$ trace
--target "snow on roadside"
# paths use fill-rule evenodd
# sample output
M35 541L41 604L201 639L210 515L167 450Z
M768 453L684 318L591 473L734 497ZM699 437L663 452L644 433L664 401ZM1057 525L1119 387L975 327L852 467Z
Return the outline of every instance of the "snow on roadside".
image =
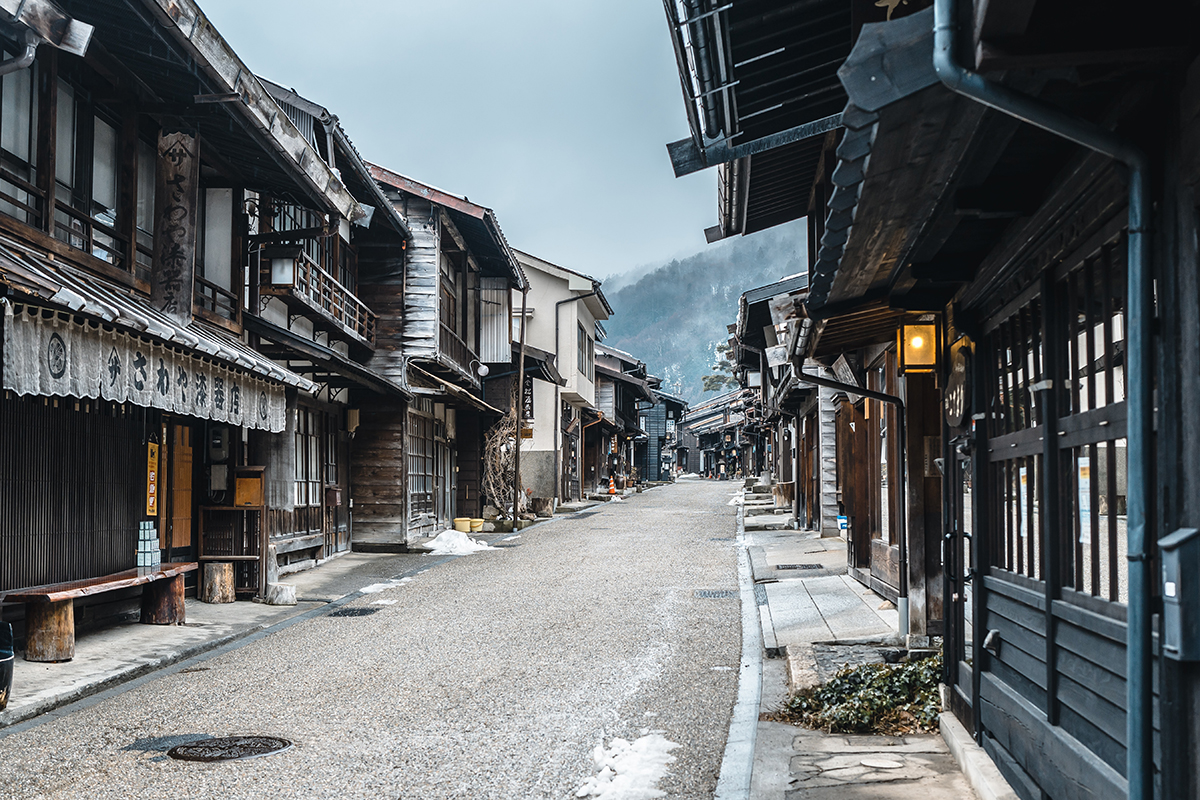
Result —
M594 797L598 800L649 800L666 796L664 792L656 788L657 783L668 773L668 765L676 760L669 751L680 746L653 732L630 742L621 738L614 738L609 748L605 749L602 742L594 749L593 758L598 770L597 774L587 779L574 795L578 798Z
M491 550L496 549L480 541L470 538L466 533L448 528L442 532L427 545L430 549L429 555L464 555L483 550Z
M744 505L744 497L740 492L739 494L732 496L727 505L731 506L735 506Z
M362 587L359 591L364 594L375 594L383 591L401 586L411 581L412 577L405 577Z

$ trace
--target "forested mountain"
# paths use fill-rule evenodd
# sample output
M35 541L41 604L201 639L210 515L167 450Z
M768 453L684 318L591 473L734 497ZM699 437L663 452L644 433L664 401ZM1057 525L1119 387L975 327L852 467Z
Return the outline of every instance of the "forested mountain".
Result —
M664 379L663 390L675 393L694 404L704 398L702 376L713 373L717 346L728 340L727 325L736 322L738 298L743 292L807 270L806 228L804 220L714 245L692 256L610 278L605 283L605 293L616 313L606 324L609 334L606 344L627 351L646 362L651 373Z

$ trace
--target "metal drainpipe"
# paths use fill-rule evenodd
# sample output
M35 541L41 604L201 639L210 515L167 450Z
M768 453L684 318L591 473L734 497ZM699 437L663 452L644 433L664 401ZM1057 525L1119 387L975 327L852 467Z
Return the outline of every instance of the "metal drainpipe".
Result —
M898 634L905 639L909 634L909 624L907 520L907 460L908 452L905 421L906 411L904 401L899 397L799 371L796 377L798 382L829 388L874 399L892 405L897 408L899 451L900 455L899 490L902 507L897 520L898 525L900 573L898 584Z
M31 66L34 60L40 37L30 29L26 28L23 35L24 49L21 54L0 63L0 76L26 69Z
M1150 442L1153 434L1153 390L1150 369L1153 311L1149 245L1149 162L1145 153L1106 130L988 80L956 63L953 44L958 30L953 0L935 0L935 16L933 65L939 77L950 90L1125 164L1129 170L1127 335L1128 339L1127 442L1128 454L1127 501L1129 584L1127 664L1127 771L1129 800L1153 800L1150 574L1147 551L1148 477L1152 471Z
M718 116L717 105L714 94L710 93L714 82L710 48L708 43L707 18L702 18L686 25L693 45L694 58L701 97L699 97L703 112L704 134L711 139L721 135L721 121ZM700 0L686 0L685 5L688 18L693 19L704 13Z
M560 341L559 342L560 330L559 310L562 305L596 295L599 290L593 288L593 291L555 302L555 341L556 355L559 355ZM561 423L556 423L555 432L556 447L555 452L556 475L555 480L555 499L559 497L562 467L561 458L561 437L558 431ZM559 398L559 389L556 387L556 395L557 405L561 405ZM582 492L582 475L581 477L581 494ZM556 407L556 414L560 413ZM582 446L582 432L580 442Z

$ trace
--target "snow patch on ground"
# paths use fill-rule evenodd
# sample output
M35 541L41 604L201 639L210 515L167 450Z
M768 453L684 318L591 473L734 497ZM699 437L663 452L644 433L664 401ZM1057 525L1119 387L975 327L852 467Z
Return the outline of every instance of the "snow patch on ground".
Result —
M727 506L737 506L744 505L745 501L744 496L740 493L735 495L728 501Z
M373 601L372 605L386 606L395 605L400 601L393 599L381 599L379 600Z
M594 750L593 756L598 772L587 780L575 793L576 798L594 797L600 800L649 800L666 796L656 785L668 772L667 766L676 760L669 752L679 746L656 732L631 741L615 737L607 750L601 742Z
M431 549L429 555L464 555L483 550L491 550L496 549L480 541L470 538L466 533L448 528L426 545Z
M389 589L396 588L411 581L411 576L370 585L362 588L359 591L364 594L373 594L382 592Z

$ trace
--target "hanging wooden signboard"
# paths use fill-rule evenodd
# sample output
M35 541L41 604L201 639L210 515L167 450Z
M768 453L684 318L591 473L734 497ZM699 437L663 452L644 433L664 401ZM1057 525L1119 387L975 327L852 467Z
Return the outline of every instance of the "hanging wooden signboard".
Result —
M159 463L159 445L152 442L148 444L147 472L146 511L146 516L158 516L158 485Z

